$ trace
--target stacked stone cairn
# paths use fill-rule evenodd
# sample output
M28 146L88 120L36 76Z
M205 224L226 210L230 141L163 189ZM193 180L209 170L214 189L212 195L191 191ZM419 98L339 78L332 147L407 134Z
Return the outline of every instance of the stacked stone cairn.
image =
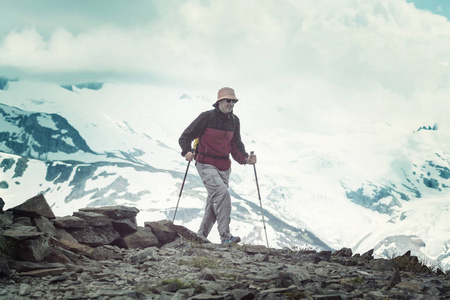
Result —
M213 299L379 299L450 299L450 277L441 271L421 272L400 270L393 259L374 259L372 250L366 253L353 255L351 249L345 248L334 252L303 249L269 249L264 246L246 244L227 246L211 243L183 226L175 225L170 221L145 222L143 227L137 225L136 216L139 210L133 207L118 206L81 208L71 216L55 217L44 196L39 194L16 207L3 211L4 202L0 199L0 299ZM400 259L413 262L418 260L407 251Z

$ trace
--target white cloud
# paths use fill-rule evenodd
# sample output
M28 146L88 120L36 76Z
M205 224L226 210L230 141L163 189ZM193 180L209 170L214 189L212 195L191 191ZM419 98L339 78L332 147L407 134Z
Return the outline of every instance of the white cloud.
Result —
M268 95L282 106L289 105L294 113L315 121L326 116L338 123L345 115L353 122L364 120L396 119L404 105L412 102L441 101L441 96L449 92L450 74L448 55L450 48L450 23L445 18L417 9L403 0L263 1L192 1L167 4L155 3L159 16L140 26L121 27L119 22L74 33L67 28L58 27L47 36L32 28L11 32L0 41L0 66L19 69L32 74L61 74L60 78L75 73L121 74L129 78L145 76L162 80L171 84L199 86L205 88L232 85L255 100ZM407 114L419 119L426 110L431 115L438 109L413 106ZM335 116L340 109L339 121ZM310 110L304 113L305 105ZM307 99L307 104L299 99Z

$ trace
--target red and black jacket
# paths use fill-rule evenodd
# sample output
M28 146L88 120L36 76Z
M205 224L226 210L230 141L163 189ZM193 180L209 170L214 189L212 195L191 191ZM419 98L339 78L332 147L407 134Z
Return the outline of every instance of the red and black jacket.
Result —
M217 107L213 110L207 111L200 114L184 131L179 139L179 144L182 150L181 155L185 156L187 152L191 151L191 144L194 139L199 138L199 142L196 154L196 161L200 163L209 164L214 166L218 169L222 171L228 170L231 166L230 153L234 160L241 164L245 164L248 156L245 150L245 147L241 140L240 129L240 123L238 117L232 113L225 114Z

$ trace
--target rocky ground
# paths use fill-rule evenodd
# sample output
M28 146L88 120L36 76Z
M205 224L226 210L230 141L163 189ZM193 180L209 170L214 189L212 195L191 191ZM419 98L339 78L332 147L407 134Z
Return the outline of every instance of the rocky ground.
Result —
M346 248L334 252L291 249L268 249L264 246L254 245L238 245L224 246L210 243L182 226L177 226L166 220L158 222L146 222L145 227L135 225L136 208L112 207L81 209L72 216L54 217L42 196L33 199L18 207L0 214L0 239L15 243L14 253L8 252L11 248L0 245L5 255L0 253L0 299L241 299L450 299L450 276L439 270L431 270L408 253L393 259L373 259L372 251L359 255Z
M123 249L113 246L101 246L108 254L108 259L98 260L82 257L74 264L17 262L11 265L21 272L0 279L0 299L7 299L450 299L450 278L446 275L408 272L395 270L393 261L372 259L369 254L364 257L356 255L350 256L349 248L333 253L328 252L318 253L312 251L272 250L268 253L264 246L239 245L226 247L213 244L200 244L180 238L160 248L152 247L144 249Z

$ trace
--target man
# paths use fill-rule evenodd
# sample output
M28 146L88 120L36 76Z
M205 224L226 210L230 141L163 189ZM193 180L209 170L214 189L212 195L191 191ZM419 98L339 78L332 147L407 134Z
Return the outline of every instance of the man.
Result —
M206 238L217 220L221 244L240 243L240 237L231 235L230 230L231 198L228 189L231 170L231 162L229 155L240 164L256 164L256 155L246 153L244 145L241 140L239 118L233 114L233 108L238 101L232 88L224 87L218 91L217 101L213 104L214 109L200 114L184 131L178 141L182 150L181 154L188 161L196 160L196 167L208 193L204 216L198 233ZM198 142L194 156L191 146L192 141L198 138Z

